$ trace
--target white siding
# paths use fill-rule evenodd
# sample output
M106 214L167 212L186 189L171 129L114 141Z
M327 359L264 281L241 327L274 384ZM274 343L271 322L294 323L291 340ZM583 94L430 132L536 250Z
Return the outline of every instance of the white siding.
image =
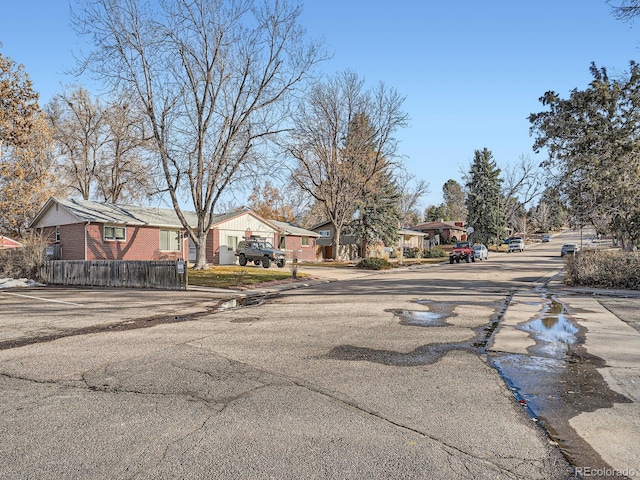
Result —
M276 230L272 227L253 216L247 213L235 218L229 220L218 226L221 231L224 230L241 232L240 237L244 236L245 232L249 229L253 235L259 235L267 237L272 241Z
M235 255L235 249L228 245L228 237L237 237L238 242L243 240L247 231L250 231L252 235L262 236L267 238L269 242L274 243L276 230L266 223L247 213L219 224L217 228L219 232L220 250L219 261L221 265L228 265L237 263L237 258Z
M54 202L49 209L44 214L39 221L37 225L33 225L36 228L50 227L64 225L80 223L82 221L70 213L65 208Z

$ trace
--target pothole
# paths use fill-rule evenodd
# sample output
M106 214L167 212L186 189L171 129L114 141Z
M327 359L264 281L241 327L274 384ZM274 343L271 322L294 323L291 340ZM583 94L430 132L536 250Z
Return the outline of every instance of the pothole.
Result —
M246 297L236 298L222 302L216 306L216 311L226 310L244 307L251 306L262 305L265 301L265 297L257 296L248 296Z

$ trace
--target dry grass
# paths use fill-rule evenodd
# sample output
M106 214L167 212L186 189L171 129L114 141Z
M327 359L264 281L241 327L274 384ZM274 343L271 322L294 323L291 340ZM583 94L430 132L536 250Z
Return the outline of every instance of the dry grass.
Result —
M570 283L577 286L582 286L640 290L640 255L636 252L622 252L618 250L585 250L575 256L565 257L565 269L567 273L567 278Z
M236 266L216 266L201 270L196 270L190 269L188 272L188 281L189 285L198 286L204 286L220 288L233 288L285 280L292 278L292 272L288 269L273 268L265 269L260 266L248 266L244 267ZM304 278L307 274L297 273L297 278Z

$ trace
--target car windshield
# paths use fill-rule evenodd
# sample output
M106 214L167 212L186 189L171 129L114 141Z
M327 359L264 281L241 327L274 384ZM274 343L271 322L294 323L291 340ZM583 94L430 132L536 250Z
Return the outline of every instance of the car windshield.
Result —
M473 248L475 250L481 250L482 248L482 246L480 245L474 245Z
M458 242L455 244L455 248L465 248L469 246L469 242Z

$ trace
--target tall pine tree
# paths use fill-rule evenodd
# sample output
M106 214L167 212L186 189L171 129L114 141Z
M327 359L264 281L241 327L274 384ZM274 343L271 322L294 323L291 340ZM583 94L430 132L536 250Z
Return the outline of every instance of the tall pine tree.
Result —
M482 151L478 150L474 151L474 159L471 166L466 184L467 192L466 204L468 213L467 224L474 229L470 237L472 241L489 244L498 243L505 235L504 200L501 193L501 185L500 170L493 159L492 153L485 147Z
M375 176L367 192L359 203L358 208L359 217L352 224L354 233L362 240L363 249L362 256L367 258L369 246L378 242L382 242L388 246L396 245L398 241L398 228L401 218L398 206L401 192L389 171L382 171Z

